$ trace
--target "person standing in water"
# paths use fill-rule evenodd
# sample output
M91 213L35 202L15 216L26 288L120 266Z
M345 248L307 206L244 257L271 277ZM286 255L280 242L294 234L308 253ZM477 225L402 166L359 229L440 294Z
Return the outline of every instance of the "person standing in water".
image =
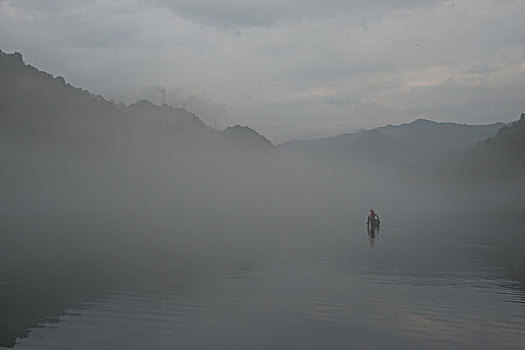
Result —
M379 216L375 213L373 209L371 209L367 221L367 225L378 226L379 226L380 222Z

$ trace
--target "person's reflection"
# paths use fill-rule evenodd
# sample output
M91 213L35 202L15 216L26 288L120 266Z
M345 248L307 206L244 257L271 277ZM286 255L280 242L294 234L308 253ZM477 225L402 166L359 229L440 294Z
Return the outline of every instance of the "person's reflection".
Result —
M375 240L378 236L379 234L379 226L367 225L367 229L369 238L370 246L372 248L374 248L375 244Z

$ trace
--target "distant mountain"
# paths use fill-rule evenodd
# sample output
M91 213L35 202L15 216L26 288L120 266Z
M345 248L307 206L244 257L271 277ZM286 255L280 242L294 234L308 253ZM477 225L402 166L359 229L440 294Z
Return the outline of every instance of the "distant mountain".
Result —
M274 150L275 146L265 137L254 130L246 126L235 125L235 126L227 128L220 133L228 140L230 144L236 146L244 148L242 149L263 150L267 151L270 150Z
M281 144L279 148L286 152L291 152L316 157L322 157L339 161L366 163L371 165L398 166L404 166L425 158L444 154L469 145L494 135L505 124L499 123L487 125L471 125L452 123L440 123L419 118L411 123L398 125L388 125L359 133L338 135L333 137L307 141L292 141Z
M349 162L356 162L362 165L376 165L378 164L385 165L398 162L406 156L409 150L400 140L389 135L378 129L374 129L364 133L345 147L335 151L334 154L338 159L345 159Z
M20 53L8 54L0 51L0 142L5 144L10 142L30 144L35 146L75 148L104 150L120 148L128 151L140 149L164 149L171 150L178 147L196 146L216 149L226 144L230 147L234 144L240 145L236 126L231 131L218 132L207 126L195 115L182 108L177 108L167 105L157 106L146 100L141 100L128 106L105 100L102 96L93 94L85 90L71 86L61 77L56 77L25 64ZM241 133L244 144L250 144L244 150L251 150L258 145L267 149L269 141L254 131L248 132L246 127Z
M492 177L503 178L507 177L512 178L522 178L525 174L525 113L522 113L519 120L501 128L494 137L489 138L476 145L463 154L456 155L447 161L449 170L460 169L460 172L472 178L485 178Z
M444 122L437 122L424 119L418 119L410 123L397 126L390 125L376 129L394 138L401 140L406 146L411 148L415 146L413 150L413 159L443 154L461 148L466 147L488 137L495 135L498 130L506 124L502 123L496 123L485 125L472 125Z
M421 162L413 164L402 169L403 174L413 179L447 182L455 183L483 181L488 180L516 180L523 179L525 175L525 114L521 114L520 119L499 129L496 134L471 145L439 157L430 157Z
M359 138L361 134L359 133L347 133L345 134L341 134L334 136L325 138L310 140L295 140L282 143L278 147L285 152L305 154L316 156L324 156L331 155L335 150L343 149L351 143Z

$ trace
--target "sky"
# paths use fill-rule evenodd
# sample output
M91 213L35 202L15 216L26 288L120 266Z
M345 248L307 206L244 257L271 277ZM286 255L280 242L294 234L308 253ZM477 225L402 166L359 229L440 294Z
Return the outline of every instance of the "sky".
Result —
M469 0L459 1L375 0L77 0L0 0L0 50L7 52L21 51L26 62L40 69L63 77L73 85L127 104L145 97L158 105L164 102L191 110L209 125L221 128L236 124L249 125L276 143L294 139L311 139L380 126L408 122L418 118L466 123L508 122L517 119L525 109L525 0Z

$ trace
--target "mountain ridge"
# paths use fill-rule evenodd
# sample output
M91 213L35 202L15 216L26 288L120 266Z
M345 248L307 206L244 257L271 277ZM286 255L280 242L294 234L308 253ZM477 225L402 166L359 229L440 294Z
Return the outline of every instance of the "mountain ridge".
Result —
M402 176L413 180L449 183L460 183L464 184L480 182L482 183L488 180L497 180L501 182L520 180L525 174L525 113L522 113L519 119L500 128L495 135L482 140L463 149L460 149L441 157L431 157L417 164L412 164L401 170Z
M450 122L446 122L434 121L429 119L423 118L419 118L407 123L395 124L389 124L382 126L377 127L370 129L362 129L357 132L352 132L337 134L329 136L317 138L307 139L295 139L279 143L277 146L278 147L284 146L288 144L318 142L326 140L348 137L357 136L370 131L379 129L378 130L394 128L400 128L409 126L428 125L452 125L457 126L478 127L491 126L493 125L504 126L508 124L502 122L498 122L483 124L473 124Z
M265 148L273 148L271 142L263 136L267 143L261 142L259 133L249 128L252 132L245 131L242 140L228 132L214 130L192 113L183 108L174 107L166 104L159 106L143 99L128 105L107 100L103 97L67 83L65 79L40 70L24 62L22 54L17 52L11 54L0 51L0 122L2 126L0 133L4 138L38 144L52 144L73 147L106 148L148 146L155 144L164 147L195 145L209 143L219 145L224 143L248 150L256 149L258 145L266 144Z
M445 154L471 145L495 134L505 123L497 123L476 125L462 124L450 122L438 122L426 119L417 119L412 122L396 125L391 124L358 133L341 134L326 138L311 140L296 140L283 143L277 146L285 152L317 158L331 159L339 162L354 163L374 163L378 166L392 167L397 165L401 167L424 158Z

